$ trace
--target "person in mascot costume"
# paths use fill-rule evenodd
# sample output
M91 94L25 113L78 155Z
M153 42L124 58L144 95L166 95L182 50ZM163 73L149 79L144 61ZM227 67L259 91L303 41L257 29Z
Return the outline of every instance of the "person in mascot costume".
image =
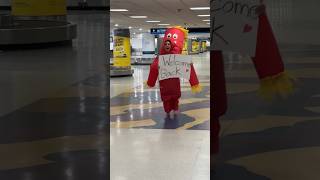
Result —
M159 82L161 98L163 102L164 111L167 113L167 116L170 116L170 112L174 112L174 115L176 115L178 111L179 107L179 98L181 97L180 78L171 78L167 79L161 80ZM181 54L184 46L184 42L187 38L188 31L181 27L174 27L166 30L161 46L159 50L159 55L173 54ZM148 87L154 87L158 78L159 70L159 56L157 56L154 60L150 67L150 70L147 82L146 83ZM201 87L198 80L195 70L191 63L191 69L189 81L191 88L192 92L196 93L201 91Z

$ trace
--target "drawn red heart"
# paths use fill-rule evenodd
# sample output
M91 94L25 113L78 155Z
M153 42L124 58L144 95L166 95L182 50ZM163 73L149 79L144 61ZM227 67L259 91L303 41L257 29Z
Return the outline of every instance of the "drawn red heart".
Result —
M251 31L252 30L252 26L251 26L247 24L245 24L243 31L243 33L246 33Z

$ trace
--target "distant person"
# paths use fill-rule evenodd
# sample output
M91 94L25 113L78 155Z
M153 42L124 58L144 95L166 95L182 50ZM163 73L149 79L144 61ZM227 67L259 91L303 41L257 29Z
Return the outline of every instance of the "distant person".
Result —
M179 105L179 98L181 97L180 78L171 78L167 79L159 80L161 98L163 102L164 111L167 113L167 117L170 117L170 113L171 111L175 117L178 113ZM181 54L183 49L184 41L187 36L187 30L180 27L176 27L174 28L170 28L166 30L161 46L159 50L159 55L173 54ZM148 87L154 87L158 78L159 72L159 56L157 56L154 60L150 67L149 77L146 83ZM201 92L201 87L198 80L196 73L192 64L191 65L191 69L189 81L193 92Z

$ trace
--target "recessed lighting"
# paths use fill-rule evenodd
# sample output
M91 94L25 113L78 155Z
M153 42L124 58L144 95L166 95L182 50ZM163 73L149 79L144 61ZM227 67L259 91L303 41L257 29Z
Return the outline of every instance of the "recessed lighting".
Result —
M133 27L129 26L128 28L131 29Z
M192 10L210 10L210 7L191 7L193 8L189 8Z
M111 12L125 12L129 10L126 9L110 9Z
M205 22L210 22L210 19L205 19L207 20L201 20Z
M132 18L147 18L147 16L129 16Z
M157 24L161 26L167 26L171 24L169 24Z
M134 32L133 34L135 35L137 33Z
M117 27L120 25L116 24L114 25Z
M144 29L140 28L139 30L142 31Z
M151 23L156 23L161 21L151 20L149 21L145 21Z
M210 17L209 13L208 15L198 15L196 16L203 17Z

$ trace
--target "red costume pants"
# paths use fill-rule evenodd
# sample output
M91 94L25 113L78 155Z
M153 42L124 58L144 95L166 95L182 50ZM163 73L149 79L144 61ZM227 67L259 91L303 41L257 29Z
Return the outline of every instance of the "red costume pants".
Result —
M166 113L168 113L173 110L176 111L178 110L179 103L179 99L177 98L171 98L168 100L163 101L163 106Z

